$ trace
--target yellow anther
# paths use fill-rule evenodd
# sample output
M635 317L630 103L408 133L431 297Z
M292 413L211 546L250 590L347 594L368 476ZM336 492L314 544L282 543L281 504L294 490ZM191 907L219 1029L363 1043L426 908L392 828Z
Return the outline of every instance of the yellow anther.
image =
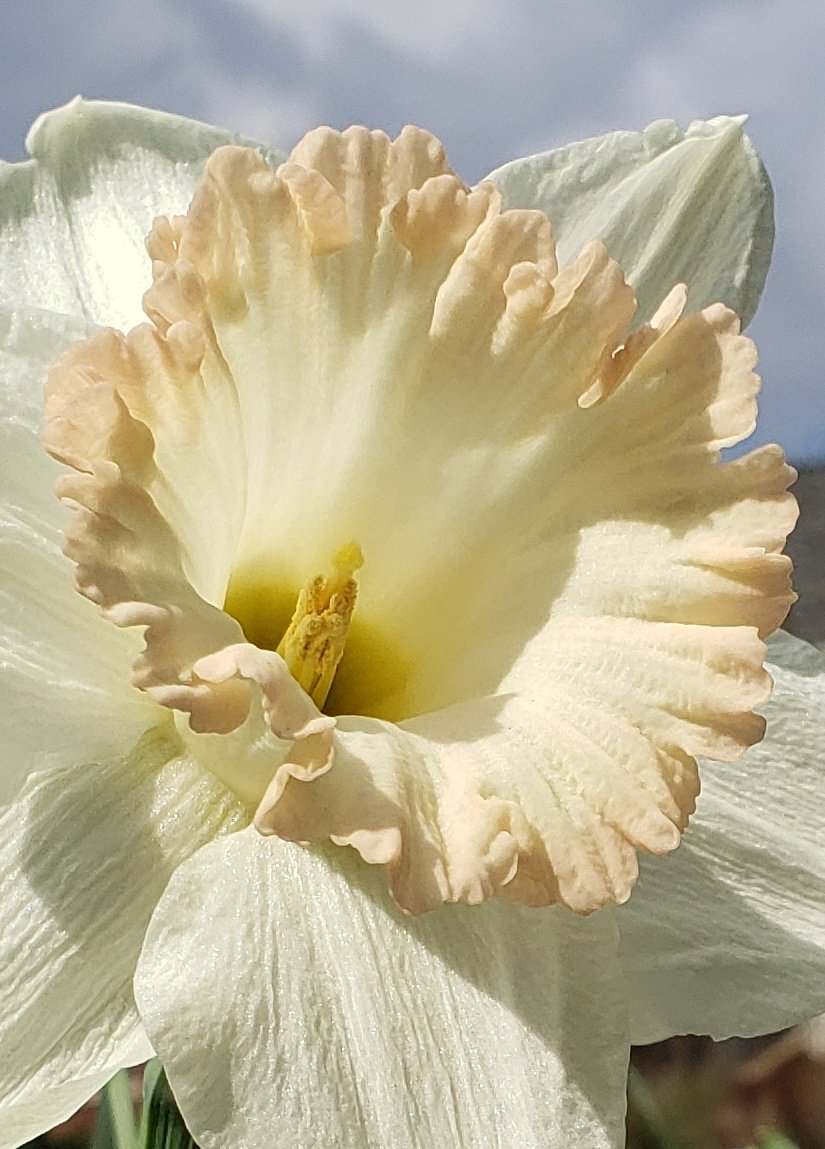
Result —
M357 583L353 575L363 564L363 555L357 544L350 542L332 556L333 573L329 576L318 575L306 582L301 589L291 622L278 647L278 652L285 660L292 675L320 709L324 705L344 650L347 634L357 598Z

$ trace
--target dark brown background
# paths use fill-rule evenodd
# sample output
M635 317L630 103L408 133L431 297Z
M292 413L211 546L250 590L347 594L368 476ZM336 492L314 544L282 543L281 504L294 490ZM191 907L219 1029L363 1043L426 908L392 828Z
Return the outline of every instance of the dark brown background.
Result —
M795 563L794 586L799 598L784 625L789 632L819 645L825 644L825 468L813 469L800 469L799 478L793 489L799 503L801 512L799 522L788 542L787 550Z

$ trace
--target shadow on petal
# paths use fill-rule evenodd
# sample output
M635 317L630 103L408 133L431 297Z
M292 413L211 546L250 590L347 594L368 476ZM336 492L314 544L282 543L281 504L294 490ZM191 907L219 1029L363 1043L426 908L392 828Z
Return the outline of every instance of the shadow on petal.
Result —
M275 1122L286 1144L334 1143L350 1149L376 1144L410 1147L425 1144L516 1144L531 1149L568 1146L576 1130L595 1148L621 1145L628 1044L621 972L617 969L615 919L610 912L584 920L562 910L530 911L492 901L480 907L450 906L418 918L407 917L392 904L381 876L348 851L297 847L246 832L202 850L174 875L150 924L135 983L140 1012L193 1134L205 1149L227 1144L266 1145Z
M818 940L823 934L822 908L825 904L825 879L801 864L795 870L774 863L769 850L757 841L734 843L735 860L724 859L732 844L699 824L673 856L642 863L642 874L629 903L618 911L622 957L628 982L632 1043L643 1044L686 1033L709 1034L717 1040L732 1036L751 1036L780 1029L825 1010L825 947Z
M247 823L239 806L217 782L186 759L176 757L181 747L167 724L149 731L119 759L32 774L17 802L4 813L10 832L4 835L4 923L10 940L3 971L6 993L23 995L23 1001L4 1013L2 1039L8 1080L0 1083L0 1090L29 1086L52 1087L94 1070L106 1049L127 1036L135 1024L132 978L148 922L172 872L191 853L223 831ZM16 1086L11 1072L24 1074Z

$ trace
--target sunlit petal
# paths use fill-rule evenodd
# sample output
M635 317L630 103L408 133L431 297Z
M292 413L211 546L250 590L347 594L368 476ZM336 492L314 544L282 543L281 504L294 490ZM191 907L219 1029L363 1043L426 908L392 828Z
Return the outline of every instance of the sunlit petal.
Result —
M506 206L542 209L554 223L562 260L568 259L584 242L599 237L624 270L640 301L636 322L647 320L676 281L688 284L688 309L696 311L716 301L724 302L748 322L757 308L770 261L774 233L772 189L761 160L742 129L743 117L718 117L708 121L695 121L684 132L673 121L657 121L641 132L618 131L507 164L488 177L500 187Z
M35 123L26 141L32 160L16 164L0 163L0 307L33 307L83 316L96 323L129 326L140 321L145 239L154 216L161 211L185 211L210 151L238 138L198 121L120 103L79 99L43 115Z

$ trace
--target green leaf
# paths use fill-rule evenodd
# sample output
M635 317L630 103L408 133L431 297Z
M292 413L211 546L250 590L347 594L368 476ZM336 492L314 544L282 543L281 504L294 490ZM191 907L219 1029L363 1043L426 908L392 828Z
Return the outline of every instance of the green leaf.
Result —
M760 1133L758 1143L759 1149L798 1149L797 1145L782 1133L775 1131L767 1131Z
M122 1069L111 1079L102 1092L101 1103L92 1143L92 1149L138 1149L137 1128L128 1072Z
M145 1067L143 1088L144 1105L139 1142L141 1149L199 1149L185 1125L179 1110L160 1061L155 1059Z
M652 1093L638 1070L631 1065L628 1072L628 1103L629 1111L634 1114L639 1126L657 1149L682 1149L681 1142L672 1135Z

